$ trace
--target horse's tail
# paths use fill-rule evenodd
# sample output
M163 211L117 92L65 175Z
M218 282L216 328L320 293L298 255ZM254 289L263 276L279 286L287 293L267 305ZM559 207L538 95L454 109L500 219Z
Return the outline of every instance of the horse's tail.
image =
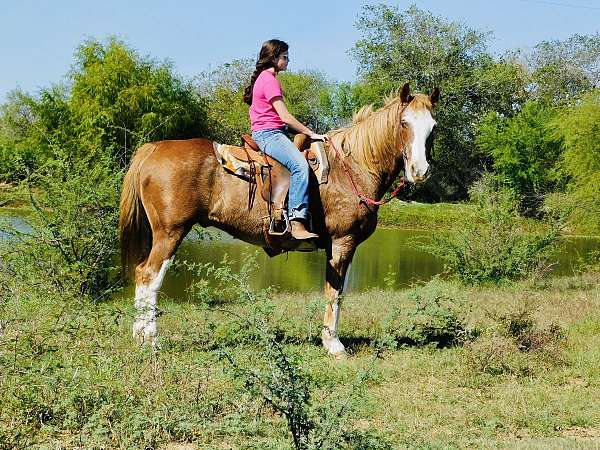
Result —
M152 244L152 234L148 218L140 197L140 170L143 163L156 147L156 143L147 143L137 149L131 161L130 166L124 178L120 202L119 219L119 227L121 250L121 264L124 276L129 276L135 265L147 258L150 252Z

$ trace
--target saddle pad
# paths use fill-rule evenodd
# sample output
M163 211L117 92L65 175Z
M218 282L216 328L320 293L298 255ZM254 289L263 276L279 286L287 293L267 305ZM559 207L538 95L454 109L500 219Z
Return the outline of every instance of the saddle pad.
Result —
M246 179L245 174L250 172L250 165L247 161L243 161L235 157L232 152L234 146L215 143L213 145L217 158L225 170L235 175L241 176Z
M216 156L224 169L233 174L241 177L247 180L247 175L250 171L250 165L248 159L248 154L258 165L265 165L264 158L261 154L251 151L246 152L242 147L223 144L219 144L215 142L213 144ZM326 183L328 178L329 167L326 153L322 142L313 142L308 153L308 160L310 168L315 174L320 185ZM266 159L272 165L271 158L267 156Z

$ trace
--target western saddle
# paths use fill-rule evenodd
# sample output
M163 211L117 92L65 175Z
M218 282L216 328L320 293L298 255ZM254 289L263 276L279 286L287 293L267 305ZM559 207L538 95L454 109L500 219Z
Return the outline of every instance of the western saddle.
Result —
M291 238L291 227L287 210L287 195L290 184L290 173L288 169L276 160L262 153L255 141L248 135L242 135L242 142L240 146L229 145L214 143L214 149L218 160L226 171L248 182L248 210L252 209L257 191L266 203L269 215L263 218L263 231L267 245L264 250L271 256L290 250L303 251L317 250L313 241L298 241ZM313 141L306 135L298 133L293 141L299 151L303 152L319 184L327 183L329 167L323 141Z

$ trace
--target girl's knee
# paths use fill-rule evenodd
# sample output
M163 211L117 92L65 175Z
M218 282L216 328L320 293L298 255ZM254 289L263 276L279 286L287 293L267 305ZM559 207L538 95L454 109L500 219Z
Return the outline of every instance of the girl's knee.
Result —
M309 167L308 163L306 159L302 153L296 150L298 154L298 156L293 157L293 164L294 168L297 172L302 173L308 175L309 171Z

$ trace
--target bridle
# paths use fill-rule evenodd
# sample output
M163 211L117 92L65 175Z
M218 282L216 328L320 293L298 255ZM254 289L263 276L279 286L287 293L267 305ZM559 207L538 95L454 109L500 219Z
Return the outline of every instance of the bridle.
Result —
M354 193L360 200L368 206L380 206L387 203L397 196L401 189L405 187L407 183L404 177L401 177L398 184L395 189L391 192L390 197L379 200L372 199L359 191L344 160L344 158L340 151L335 145L331 139L329 139L329 144L334 150L337 158L339 158L341 165L349 180ZM406 155L404 142L402 138L402 130L400 128L398 134L402 151L402 156L405 161L407 157ZM401 119L404 112L412 100L411 98L403 107L399 114L400 120L400 126L401 128Z

